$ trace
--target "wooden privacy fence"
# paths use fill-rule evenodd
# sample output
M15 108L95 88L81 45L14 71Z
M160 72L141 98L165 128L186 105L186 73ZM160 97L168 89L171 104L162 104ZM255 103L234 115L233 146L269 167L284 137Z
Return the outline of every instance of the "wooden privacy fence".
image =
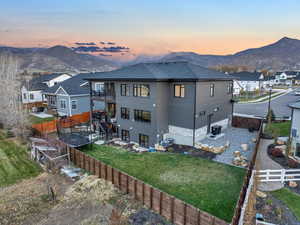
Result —
M135 198L151 209L158 213L176 225L228 225L228 223L214 216L200 210L166 193L127 174L93 158L78 150L70 147L70 159L76 166L86 170L100 178L110 181L122 191L128 194L132 194Z
M261 182L281 182L283 183L287 181L300 181L300 169L283 169L279 170L260 170L256 171L257 176Z
M85 112L81 114L77 114L69 117L62 122L62 126L65 128L71 127L75 125L79 125L80 124L89 122L90 118L90 114L89 112ZM32 125L32 128L36 130L40 133L51 133L56 131L57 129L57 120L55 120L51 121Z
M239 199L237 203L234 216L231 224L234 225L243 224L243 219L245 211L245 210L242 209L245 208L246 203L245 203L247 196L247 191L250 187L251 189L251 178L255 164L258 150L260 142L260 138L262 133L262 129L263 125L262 120L258 120L260 121L259 129L256 140L257 140L252 158L248 166L247 171L246 177L244 179L243 186L240 192Z

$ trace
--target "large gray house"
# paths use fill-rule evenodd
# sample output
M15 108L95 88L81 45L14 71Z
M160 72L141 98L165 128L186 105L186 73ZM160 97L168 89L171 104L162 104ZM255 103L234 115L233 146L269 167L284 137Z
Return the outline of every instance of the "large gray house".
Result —
M230 123L233 110L232 95L233 85L232 76L185 62L168 62L166 63L143 63L126 67L110 72L103 72L91 74L87 79L90 83L92 105L99 101L105 101L105 106L107 114L102 118L101 115L93 114L93 119L96 129L103 130L106 132L116 132L122 140L136 142L145 147L153 146L160 141L167 138L173 138L177 144L181 144L193 146L198 141L206 137L211 131L212 125L220 125L224 130Z
M85 79L92 75L87 76L87 74L80 74L44 90L43 94L47 100L48 108L55 109L60 116L70 116L90 111L90 92L89 83ZM104 102L95 102L94 108L98 110L104 110Z

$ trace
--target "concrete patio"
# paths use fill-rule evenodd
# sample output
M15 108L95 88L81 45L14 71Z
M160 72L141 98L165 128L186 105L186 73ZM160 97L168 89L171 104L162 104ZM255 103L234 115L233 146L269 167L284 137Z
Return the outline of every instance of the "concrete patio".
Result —
M219 146L223 146L228 142L230 143L229 147L222 153L217 155L213 160L219 162L227 164L233 165L233 161L235 157L234 154L235 151L240 151L241 155L242 156L249 160L251 159L253 151L255 147L255 143L253 141L257 136L257 132L249 132L247 129L230 127L225 130L224 129L223 135L216 139L212 139L208 137L201 141L202 144L206 144L206 145L218 147ZM243 144L247 144L248 146L248 150L244 151L241 145Z

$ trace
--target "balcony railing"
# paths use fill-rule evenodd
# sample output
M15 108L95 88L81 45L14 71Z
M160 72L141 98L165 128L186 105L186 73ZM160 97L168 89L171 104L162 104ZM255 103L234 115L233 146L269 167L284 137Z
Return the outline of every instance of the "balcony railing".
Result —
M99 97L115 97L115 95L114 91L104 91L106 90L99 91L95 91L95 90L92 92L92 96Z

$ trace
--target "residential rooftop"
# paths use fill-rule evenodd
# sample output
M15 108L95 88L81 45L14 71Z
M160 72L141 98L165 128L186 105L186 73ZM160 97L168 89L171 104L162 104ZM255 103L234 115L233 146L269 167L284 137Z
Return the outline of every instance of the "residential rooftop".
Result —
M66 80L51 87L45 89L44 92L44 93L51 94L55 94L57 90L61 87L70 95L82 95L89 94L89 87L88 83L85 79L88 77L90 77L90 74L79 74L75 76Z
M136 80L153 81L185 81L208 80L233 80L233 77L227 74L223 73L196 65L186 62L166 62L162 63L142 63L124 67L113 71L105 72L91 73L86 79L91 81L95 80L103 80L101 81L110 80L125 80L132 81Z
M262 77L263 79L260 79L262 75L262 73L257 72L253 72L243 71L241 72L229 74L232 76L236 79L243 81L259 81L264 80L264 76Z

